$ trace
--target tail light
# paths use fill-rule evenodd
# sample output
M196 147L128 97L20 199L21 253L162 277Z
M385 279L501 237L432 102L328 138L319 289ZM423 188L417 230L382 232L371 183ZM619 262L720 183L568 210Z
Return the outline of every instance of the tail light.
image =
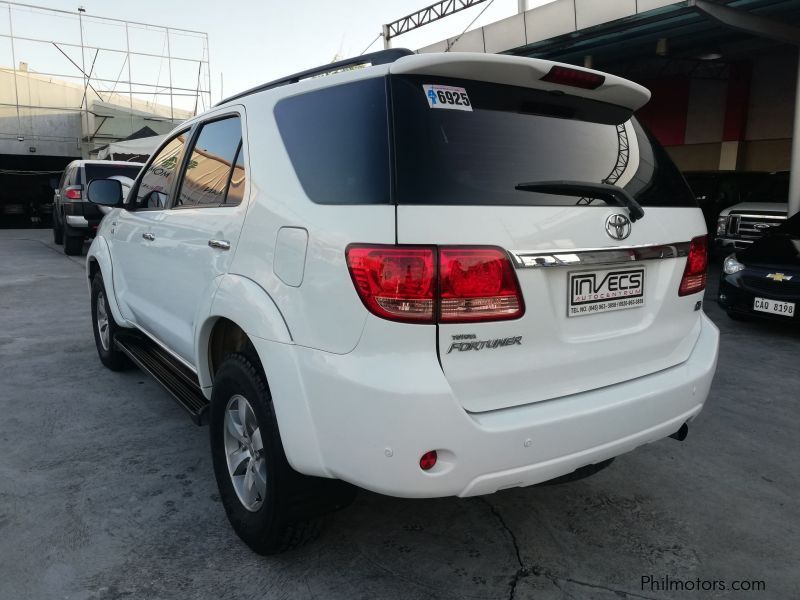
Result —
M523 309L522 298L515 273L505 253L497 248L442 248L439 253L440 295L440 322L464 322L512 319L521 316Z
M708 256L707 236L702 236L691 239L690 246L685 268L679 289L679 296L684 296L696 293L705 289L707 276Z
M76 187L66 188L64 194L67 199L74 200L80 200L82 196L81 189Z
M428 323L433 322L434 311L435 261L434 249L430 247L396 246L366 246L356 245L347 247L346 255L348 267L355 286L366 307L375 314L381 317L394 320Z
M490 321L519 318L525 311L520 289L510 261L502 249L489 247L454 247L351 245L346 250L347 265L358 294L368 310L380 317L392 320L417 323Z
M587 89L595 89L601 86L605 80L605 76L597 73L556 65L554 65L546 75L540 78L541 80L562 85Z

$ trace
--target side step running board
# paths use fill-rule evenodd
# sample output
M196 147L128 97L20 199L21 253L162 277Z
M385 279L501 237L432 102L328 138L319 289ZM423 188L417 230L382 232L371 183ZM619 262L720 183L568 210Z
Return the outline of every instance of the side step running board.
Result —
M133 363L163 386L186 411L197 425L207 424L207 410L210 403L203 395L196 375L179 362L154 342L141 333L119 333L114 340L117 347L129 357Z

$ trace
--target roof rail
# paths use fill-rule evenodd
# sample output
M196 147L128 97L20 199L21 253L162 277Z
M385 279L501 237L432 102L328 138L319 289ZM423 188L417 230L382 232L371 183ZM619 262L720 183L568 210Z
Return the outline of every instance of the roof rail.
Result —
M411 50L403 48L392 48L342 60L293 74L286 77L268 82L226 98L213 106L216 106L256 93L270 89L296 83L302 80L338 71L350 67L362 65L379 65L392 63L400 58L415 54Z

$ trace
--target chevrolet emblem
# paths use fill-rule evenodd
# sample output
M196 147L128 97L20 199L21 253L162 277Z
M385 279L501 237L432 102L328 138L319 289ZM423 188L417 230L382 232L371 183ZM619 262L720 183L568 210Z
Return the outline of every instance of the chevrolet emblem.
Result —
M794 277L791 275L788 276L783 273L776 272L778 273L771 273L765 276L777 282L788 281Z

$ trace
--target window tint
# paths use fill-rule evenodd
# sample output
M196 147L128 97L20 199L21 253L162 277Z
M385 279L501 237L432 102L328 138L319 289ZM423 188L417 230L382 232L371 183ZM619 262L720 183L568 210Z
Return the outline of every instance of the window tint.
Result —
M475 81L425 77L392 76L397 202L411 204L546 205L603 204L599 200L518 190L514 187L520 183L559 180L574 180L598 183L622 184L643 205L697 205L682 177L661 147L638 126L625 126L631 113L620 107L567 95L557 96L539 90ZM422 86L430 84L441 84L465 88L473 110L432 110ZM639 156L632 156L635 146L627 137L637 137Z
M150 164L145 173L137 190L136 203L136 209L164 209L168 204L168 195L176 172L181 159L183 149L186 143L186 130L174 138L162 149Z
M219 206L225 202L225 195L232 172L237 170L236 179L237 183L244 184L244 165L233 167L242 138L240 121L239 117L231 117L203 124L186 167L175 207L202 207ZM238 204L241 200L241 190L237 190L239 194L238 200L231 203Z
M283 99L275 105L275 116L280 134L294 169L306 194L313 202L323 204L371 204L388 203L390 174L386 92L386 82L382 77L330 87Z

